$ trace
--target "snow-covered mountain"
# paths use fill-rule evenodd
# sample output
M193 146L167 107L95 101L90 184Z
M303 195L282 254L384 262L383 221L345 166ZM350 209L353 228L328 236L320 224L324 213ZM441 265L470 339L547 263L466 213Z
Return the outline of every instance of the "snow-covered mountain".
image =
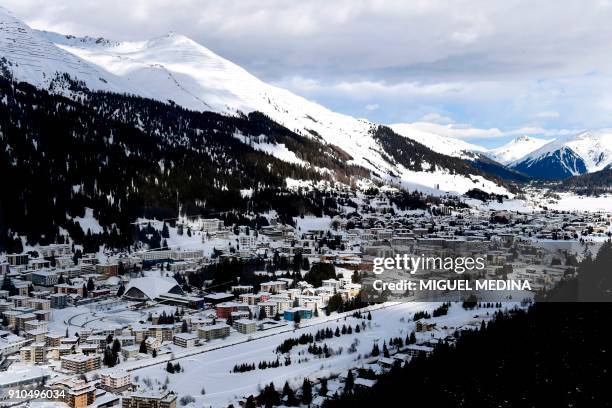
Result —
M533 176L547 179L556 178L565 178L581 174L594 172L602 170L612 163L612 129L603 129L596 131L588 131L575 135L556 139L548 143L528 154L514 161L510 165L517 170Z
M564 145L570 148L578 154L583 160L585 164L587 172L593 172L601 170L608 166L612 161L612 129L600 129L602 130L584 132L565 140Z
M278 123L297 133L338 149L346 155L348 163L364 167L383 180L411 188L462 193L473 187L497 193L508 193L503 188L479 175L459 174L431 163L423 167L424 171L415 171L389 159L389 155L373 136L378 125L371 122L335 112L283 89L265 83L235 64L217 55L205 47L184 36L172 33L147 41L121 42L89 37L79 38L72 36L33 30L4 10L0 10L0 50L5 58L2 63L12 77L55 92L68 93L69 84L64 84L64 90L55 78L62 78L63 72L91 89L131 94L177 104L188 109L199 111L212 111L232 115L260 111ZM278 152L281 160L287 156L282 149L268 149L273 156Z
M493 159L503 164L509 164L523 157L540 148L551 141L551 140L536 138L528 136L521 136L498 148L491 149L486 153Z
M30 83L38 87L59 91L66 90L62 83L63 78L57 74L65 73L86 83L91 90L102 90L114 92L134 92L129 83L105 70L85 61L73 54L59 48L13 16L6 10L0 7L0 69L3 73L7 73L17 80Z
M484 147L468 143L462 140L437 134L420 129L417 124L408 123L392 124L390 126L396 133L414 140L426 146L436 152L450 156L468 159L472 158L474 152L483 153L488 150Z
M280 88L265 83L235 64L217 55L205 47L182 35L171 33L151 40L134 42L121 42L101 41L41 32L40 35L53 42L60 48L125 79L135 88L148 90L157 100L172 101L191 110L209 110L225 114L235 114L242 112L260 111L286 127L301 134L339 147L349 155L353 163L377 172L387 174L399 172L383 158L380 147L370 135L374 124L332 111Z

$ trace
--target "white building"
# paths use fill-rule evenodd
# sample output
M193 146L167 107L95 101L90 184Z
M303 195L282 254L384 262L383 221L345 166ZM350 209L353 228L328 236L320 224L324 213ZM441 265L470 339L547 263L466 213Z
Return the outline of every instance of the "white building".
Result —
M240 319L235 321L234 322L234 328L239 332L243 334L248 334L252 333L256 331L256 322L255 320L245 319Z
M100 375L100 383L103 389L115 393L119 393L131 388L132 385L130 375L125 370L113 368L115 369L111 369L103 370L99 373Z
M179 333L175 334L172 342L180 347L186 348L190 348L195 347L198 341L198 335L193 333Z

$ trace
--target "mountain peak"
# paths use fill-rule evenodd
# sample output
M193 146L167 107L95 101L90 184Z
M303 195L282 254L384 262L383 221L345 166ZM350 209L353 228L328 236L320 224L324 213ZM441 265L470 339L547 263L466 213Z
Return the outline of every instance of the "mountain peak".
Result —
M527 142L528 142L535 138L533 138L529 136L525 135L518 137L513 140L514 143Z
M508 143L502 146L489 151L489 156L503 164L508 164L517 160L549 143L552 140L547 140L528 136L527 134L514 139Z
M38 31L32 29L5 9L0 9L0 54L11 77L18 81L22 81L46 89L54 88L58 93L70 93L69 86L63 79L63 74L67 74L74 80L84 82L91 90L102 90L121 93L132 92L130 85L123 80L57 46L45 35ZM65 42L70 40L64 36Z
M565 176L599 171L612 163L612 129L602 129L595 131L587 131L572 135L561 137L535 150L515 161L512 165L527 173L533 168L537 169L543 164L560 166L569 170L559 174ZM553 159L557 163L552 163Z
M152 38L145 43L150 44L155 44L159 45L161 44L171 46L179 46L184 45L191 46L195 48L204 49L212 53L212 52L205 47L183 34L172 31L168 31L167 33L161 36Z

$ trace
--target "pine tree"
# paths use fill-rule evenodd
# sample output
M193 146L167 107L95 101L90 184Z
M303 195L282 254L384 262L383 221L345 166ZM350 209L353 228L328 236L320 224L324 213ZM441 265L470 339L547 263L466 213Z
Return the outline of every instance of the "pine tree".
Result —
M320 381L320 392L319 390L320 395L324 396L327 395L328 391L328 382L327 378L322 378Z
M4 277L1 289L4 290L8 291L9 295L12 296L16 295L18 291L17 290L14 285L8 273L4 275Z
M295 392L290 388L286 396L286 404L289 406L296 406L300 403L299 402L295 395Z
M351 369L350 371L349 369L345 382L344 391L346 392L350 392L353 390L354 386L354 376Z
M253 395L250 395L247 399L245 403L244 408L257 408Z
M87 282L87 289L88 291L92 291L95 290L95 286L94 282L92 278L89 278Z
M112 344L112 350L115 355L117 355L121 350L121 344L119 340L115 338Z
M380 351L379 347L377 343L374 343L371 353L371 355L375 357L376 356L380 355Z
M288 383L288 381L286 381L283 387L282 394L283 397L287 396L289 391L291 390L291 388Z
M301 399L302 403L306 404L310 404L312 401L312 385L308 379L304 377L302 388L302 392Z

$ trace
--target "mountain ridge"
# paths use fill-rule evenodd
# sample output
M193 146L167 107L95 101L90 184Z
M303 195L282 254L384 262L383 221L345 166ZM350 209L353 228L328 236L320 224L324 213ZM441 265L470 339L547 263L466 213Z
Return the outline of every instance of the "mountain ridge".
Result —
M534 176L545 171L546 167L551 167L547 179L570 177L587 173L591 173L603 170L612 163L612 129L602 129L595 131L587 131L576 134L555 139L511 163L510 167Z
M536 138L525 135L516 138L505 144L499 147L488 150L486 154L495 160L505 165L507 165L533 152L553 140L549 140Z
M5 9L0 8L0 44L1 66L3 71L8 72L16 79L30 83L36 86L48 89L57 85L54 81L62 81L55 73L65 73L88 83L89 89L116 92L134 93L130 84L106 71L92 65L74 55L59 48L37 34L37 32L22 22ZM61 91L61 86L56 86L56 90Z
M371 135L378 124L335 112L283 89L265 83L238 66L214 53L205 47L184 36L174 33L144 41L121 42L100 38L72 36L32 30L24 24L13 20L13 24L20 24L32 39L43 48L58 48L48 52L64 56L71 55L86 68L84 78L79 71L67 72L74 81L87 87L93 82L102 82L103 86L93 90L130 94L165 102L200 111L213 111L227 115L238 116L256 111L262 112L276 122L301 135L331 146L337 151L343 151L348 165L360 166L368 170L380 181L430 192L451 192L461 194L472 188L480 188L496 193L507 193L505 188L483 176L477 168L462 175L449 172L434 163L429 163L426 171L416 172L385 159L386 152ZM31 78L14 69L15 78L51 91L47 82ZM93 73L105 72L112 81L103 82ZM275 147L270 153L287 159ZM47 69L61 71L61 67L50 65ZM8 34L0 29L0 33L4 37Z

